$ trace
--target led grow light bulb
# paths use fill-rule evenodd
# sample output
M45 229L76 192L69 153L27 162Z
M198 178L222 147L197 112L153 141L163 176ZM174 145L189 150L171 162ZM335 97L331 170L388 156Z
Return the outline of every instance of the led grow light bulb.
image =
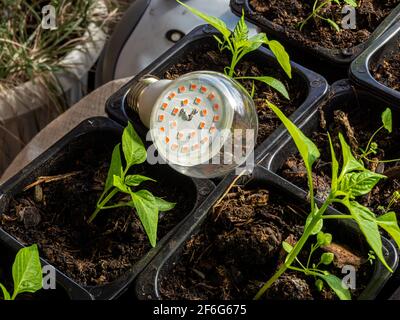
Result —
M141 120L150 130L151 138L160 156L170 165L179 172L193 177L208 178L224 175L241 165L253 151L258 128L258 119L253 100L240 84L226 76L217 72L205 71L189 73L173 81L169 80L160 80L152 76L143 77L135 86L131 88L127 96L128 105L138 113Z

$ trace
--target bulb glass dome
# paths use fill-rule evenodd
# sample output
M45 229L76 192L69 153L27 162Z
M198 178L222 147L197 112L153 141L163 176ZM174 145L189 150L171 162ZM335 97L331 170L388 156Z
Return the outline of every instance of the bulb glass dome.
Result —
M207 71L189 73L169 83L156 101L150 116L150 131L153 142L161 157L176 170L186 175L201 178L210 178L225 175L243 163L253 151L258 129L258 119L253 100L239 83L220 73Z

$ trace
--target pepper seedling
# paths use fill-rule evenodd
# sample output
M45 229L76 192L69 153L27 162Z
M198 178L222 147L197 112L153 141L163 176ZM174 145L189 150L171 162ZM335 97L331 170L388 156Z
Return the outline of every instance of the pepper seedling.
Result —
M14 286L13 294L11 295L4 285L0 283L0 288L3 294L3 300L14 300L19 294L24 293L34 293L42 288L43 282L42 269L39 256L38 249L36 243L34 245L20 249L15 258L12 268L12 274Z
M387 163L400 161L400 159L382 160L372 160L368 158L371 154L375 155L377 152L379 147L378 143L374 141L375 136L380 132L385 129L389 134L392 133L393 129L392 118L392 113L390 108L388 108L382 113L381 118L382 122L382 126L377 129L371 136L365 149L360 148L361 154L359 158L368 162L372 162Z
M249 38L249 30L244 18L244 13L232 32L227 27L224 21L212 16L210 16L177 0L177 2L186 8L192 13L200 18L212 26L221 33L222 38L219 36L213 36L218 43L219 51L229 50L231 54L231 60L230 65L224 68L224 73L228 76L236 80L246 80L257 81L263 82L277 91L289 100L289 94L284 84L279 80L273 77L267 76L237 76L235 71L236 67L243 57L259 48L263 44L267 45L274 55L282 68L290 79L292 78L290 59L284 47L277 40L269 40L265 33L259 33ZM252 91L254 94L254 85Z
M158 216L160 211L164 212L174 208L175 204L155 196L147 190L134 190L133 188L138 187L143 181L156 181L146 176L136 174L131 176L128 172L132 166L143 163L147 158L147 153L143 143L130 122L129 122L122 135L122 149L126 165L123 167L123 159L121 155L121 143L117 144L114 148L112 155L111 161L103 192L98 201L95 210L88 220L89 224L93 221L101 210L111 209L121 207L130 207L135 209L147 235L152 246L155 247L157 238ZM118 193L125 194L129 197L129 201L120 201L117 203L111 204L109 203Z
M316 241L313 245L312 243L306 264L303 264L296 256L295 261L299 266L294 266L294 263L288 267L288 269L302 273L308 276L314 277L315 281L315 286L321 292L324 286L324 280L331 287L340 298L348 300L351 297L348 290L341 289L341 280L327 271L321 269L321 265L329 266L334 261L334 254L330 252L325 252L321 255L318 263L313 263L311 266L313 255L319 248L330 245L332 241L332 235L321 231L319 231L316 237ZM286 242L283 242L282 245L285 251L289 254L293 250L293 246Z
M319 209L314 199L312 172L312 167L316 160L320 157L320 153L316 145L282 113L280 109L271 103L267 102L269 106L280 119L288 130L305 164L307 173L311 208L304 228L304 232L288 254L285 261L271 278L264 284L255 297L255 299L260 299L263 295L280 276L290 269L310 237L319 233L322 229L324 220L331 219L348 219L353 220L357 223L367 242L377 258L389 271L393 272L384 258L380 228L384 229L394 240L400 248L400 231L395 212L390 212L378 217L368 208L357 202L356 198L368 194L378 182L386 177L365 168L363 162L354 157L349 146L340 132L339 137L342 153L342 166L339 174L339 163L336 157L330 135L328 134L332 159L331 163L332 169L331 189L328 196ZM337 278L330 275L329 277L322 278L334 291L340 299L350 299L350 292L340 284ZM328 207L335 203L340 203L348 210L347 214L334 215L326 214Z
M312 19L317 19L328 22L337 32L341 31L339 26L336 22L329 18L325 17L320 14L322 11L333 3L335 3L340 6L344 4L350 5L351 6L355 8L357 7L357 2L354 0L329 0L323 1L319 0L315 0L315 1L312 8L312 13L305 19L301 22L299 23L299 27L300 31L302 31L305 25Z

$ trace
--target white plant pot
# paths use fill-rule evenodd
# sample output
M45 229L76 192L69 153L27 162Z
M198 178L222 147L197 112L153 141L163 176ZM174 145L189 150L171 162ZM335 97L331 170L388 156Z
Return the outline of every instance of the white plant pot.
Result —
M0 93L0 175L24 146L43 128L51 121L63 112L52 100L48 89L42 84L34 80ZM64 71L54 74L63 90L62 95L68 107L80 100L87 92L88 73L98 58L103 48L106 41L106 33L99 27L93 23L88 26L85 36L90 36L90 40L79 46L66 55L62 62L65 67ZM104 1L99 1L95 10L100 14L107 14L107 8ZM50 29L45 32L52 32Z

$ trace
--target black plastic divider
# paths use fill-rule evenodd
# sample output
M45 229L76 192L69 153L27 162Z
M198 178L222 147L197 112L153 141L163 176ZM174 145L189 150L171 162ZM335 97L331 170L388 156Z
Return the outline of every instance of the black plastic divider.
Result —
M349 75L351 80L360 87L372 92L381 97L388 103L393 104L395 108L400 109L400 92L389 87L375 79L371 72L371 68L382 64L384 59L389 57L392 55L400 52L400 20L390 28L382 37L366 50L352 63Z
M24 187L35 181L37 177L55 174L54 168L63 161L75 159L80 156L79 150L95 146L102 148L109 146L111 151L113 146L121 139L123 127L108 118L96 117L84 121L23 169L16 175L1 186L0 195L0 214L6 212L9 205L10 198L22 191ZM57 284L67 291L70 298L75 300L112 299L116 298L122 294L136 277L167 242L181 223L197 214L196 208L216 186L209 180L193 179L179 174L166 165L156 165L151 167L164 175L170 176L172 180L185 186L185 191L194 195L192 212L187 212L186 217L158 242L157 246L151 250L135 264L131 268L128 272L113 282L100 286L86 286L79 284L56 268L56 274ZM0 227L0 245L4 245L15 253L24 245ZM44 259L40 259L43 265L50 264Z
M150 74L161 77L168 68L176 63L189 51L205 43L215 42L213 35L217 34L216 30L208 25L204 25L197 27L140 73L136 76L109 98L106 104L106 110L109 116L113 119L124 125L127 123L128 119L134 124L135 129L144 137L148 130L141 122L137 115L129 110L126 101L126 96L129 90L139 79L145 75ZM306 97L304 101L290 117L295 122L302 122L303 114L320 102L327 93L329 87L326 80L321 76L293 62L292 63L292 69L293 75L298 76L303 82L304 88L306 91ZM256 148L255 155L256 162L264 156L266 151L272 143L278 139L285 131L283 124L276 130L262 143ZM265 48L261 47L253 53L252 60L257 61L261 64L268 64L279 68L277 61L271 52Z
M390 300L396 300L396 301L400 300L400 288L398 288L389 299Z
M261 14L253 10L248 0L231 0L230 5L232 10L236 15L241 16L243 10L245 14L245 18L252 23L258 26L261 30L266 32L269 37L278 40L284 44L289 52L293 60L298 62L311 69L316 70L332 82L338 80L347 76L348 68L351 62L362 52L372 44L389 28L400 18L400 5L395 8L391 13L375 30L367 41L354 47L343 49L330 49L317 46L306 46L299 41L288 37L286 31L285 27L278 25L267 19Z
M192 236L199 232L209 213L213 206L221 197L230 185L235 182L235 176L232 175L225 178L198 209L197 214L183 224L176 233L140 275L137 279L135 285L138 298L143 300L152 299L161 299L160 290L160 278L167 278L174 265L179 259L185 244ZM266 186L269 190L273 190L287 195L289 201L306 202L307 194L300 189L294 187L289 183L272 172L260 166L257 166L251 177L240 177L240 184L251 185L261 185ZM330 220L325 225L328 230L333 230L336 241L361 249L367 247L365 239L358 229L356 225L350 221L344 220ZM375 299L385 284L392 275L379 261L375 265L375 269L372 277L366 288L361 294L359 299L364 300L370 300ZM398 264L398 254L392 243L383 237L383 250L386 261L391 268L395 269ZM332 208L327 210L331 214L341 214Z

